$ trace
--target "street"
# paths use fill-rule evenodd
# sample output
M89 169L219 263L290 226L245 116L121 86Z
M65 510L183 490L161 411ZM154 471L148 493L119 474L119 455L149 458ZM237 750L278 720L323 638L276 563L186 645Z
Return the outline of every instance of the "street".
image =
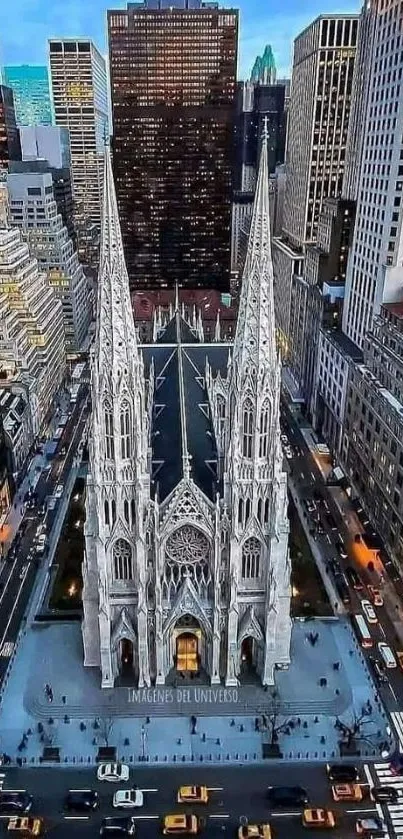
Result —
M312 806L324 806L332 809L336 817L335 835L349 837L355 835L355 819L379 815L381 809L366 796L369 767L362 768L363 800L358 803L347 802L342 804L333 801L324 765L271 764L264 767L200 768L160 768L131 770L130 783L122 785L98 782L95 769L87 770L40 769L34 770L5 770L4 789L23 789L35 796L33 813L46 817L49 835L67 839L73 835L79 837L93 837L99 834L99 827L102 818L123 813L112 808L114 790L135 785L144 791L145 807L132 812L136 818L138 836L145 838L161 834L161 817L169 813L193 812L204 817L207 822L202 832L209 836L235 836L240 823L247 819L250 823L271 823L275 837L282 838L307 836L301 821L302 808L292 807L270 809L266 796L266 788L271 785L301 785L306 789ZM63 799L69 789L93 789L99 793L100 809L89 816L66 817L63 811ZM205 805L184 806L177 803L176 796L179 785L192 784L205 784L211 790L209 803Z
M345 607L351 615L362 613L361 601L370 599L366 585L371 584L383 589L387 581L387 573L382 565L381 569L385 583L380 582L380 575L377 569L372 572L356 562L351 549L355 534L351 529L351 519L345 521L342 517L332 495L331 488L327 486L320 470L306 442L296 419L287 406L283 402L282 427L289 440L293 456L287 461L292 482L302 503L302 514L308 522L316 541L327 567L327 573L332 576L329 565L335 558L342 569L343 579L349 591L350 604ZM400 668L389 669L384 668L385 683L377 679L377 685L385 705L397 716L397 727L401 746L403 749L403 731L401 710L403 706L403 676ZM393 650L400 650L402 646L387 610L384 605L376 608L378 623L369 626L374 646L362 650L374 672L371 660L381 661L376 645L384 640ZM330 527L328 515L321 501L316 501L316 507L319 513L322 532L318 534L313 516L307 511L305 501L314 499L318 490L327 503L329 511L337 526L336 531ZM354 567L364 584L363 590L358 592L351 586L345 572L348 567ZM347 559L341 557L336 544L341 542L346 547ZM389 586L394 585L388 580Z
M69 474L86 421L86 408L84 402L76 405L65 431L65 438L60 441L66 446L65 456L55 460L50 470L45 470L39 478L36 488L36 505L27 509L17 535L17 549L1 563L0 570L0 685L3 680L9 664L20 628L23 622L34 587L39 568L48 562L47 552L43 557L39 558L34 545L37 528L46 518L46 514L40 515L39 510L54 490L57 483L62 485Z

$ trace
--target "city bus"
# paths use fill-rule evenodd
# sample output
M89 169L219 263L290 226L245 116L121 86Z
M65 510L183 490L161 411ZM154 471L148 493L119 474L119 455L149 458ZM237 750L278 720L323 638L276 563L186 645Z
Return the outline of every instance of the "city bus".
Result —
M373 639L370 632L366 622L364 618L361 614L357 614L353 616L353 620L356 633L359 639L360 643L363 648L371 648L373 645Z

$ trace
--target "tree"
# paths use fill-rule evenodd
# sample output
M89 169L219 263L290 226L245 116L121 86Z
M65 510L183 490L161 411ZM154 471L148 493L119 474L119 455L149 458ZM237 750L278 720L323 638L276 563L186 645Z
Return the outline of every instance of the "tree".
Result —
M114 724L114 719L106 717L107 718L102 718L98 719L98 732L99 736L104 742L106 747L110 746L109 745L109 740Z
M269 714L264 716L264 720L267 720L265 726L269 733L269 741L271 747L278 743L278 735L286 730L290 726L291 720L289 719L284 719L280 723L280 698L278 693L275 689L271 691L271 708Z
M354 714L351 722L349 723L342 722L339 717L336 718L335 727L342 735L341 745L348 749L356 742L359 741L364 742L372 746L373 744L369 735L362 731L363 726L373 723L372 715L366 711L364 711L359 715Z

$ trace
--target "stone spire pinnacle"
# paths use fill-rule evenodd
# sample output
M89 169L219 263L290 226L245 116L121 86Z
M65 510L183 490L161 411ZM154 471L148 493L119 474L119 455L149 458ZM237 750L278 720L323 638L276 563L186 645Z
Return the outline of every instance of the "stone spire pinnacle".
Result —
M274 371L277 365L275 339L274 301L273 284L273 271L271 247L269 195L269 179L267 149L268 134L266 117L262 136L260 160L245 264L243 274L239 309L233 354L233 371L236 377L242 377L253 369L257 372Z
M101 241L99 270L95 353L100 385L104 377L108 377L112 395L119 376L125 371L126 376L138 366L139 356L129 288L129 283L122 241L109 147L105 147L105 157Z

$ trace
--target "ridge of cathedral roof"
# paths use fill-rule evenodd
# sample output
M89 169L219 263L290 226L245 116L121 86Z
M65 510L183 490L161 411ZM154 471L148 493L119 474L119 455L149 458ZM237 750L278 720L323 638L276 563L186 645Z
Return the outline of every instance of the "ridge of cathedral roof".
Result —
M177 315L176 312L164 329L160 331L156 343L159 344L177 344ZM180 340L182 344L200 343L198 335L197 335L178 311L180 334Z
M235 376L243 378L253 369L257 371L275 371L277 363L275 339L274 296L274 284L271 245L268 166L267 145L268 137L266 117L262 136L260 160L253 207L252 218L248 240L247 253L243 272L238 316L233 353L233 365Z

